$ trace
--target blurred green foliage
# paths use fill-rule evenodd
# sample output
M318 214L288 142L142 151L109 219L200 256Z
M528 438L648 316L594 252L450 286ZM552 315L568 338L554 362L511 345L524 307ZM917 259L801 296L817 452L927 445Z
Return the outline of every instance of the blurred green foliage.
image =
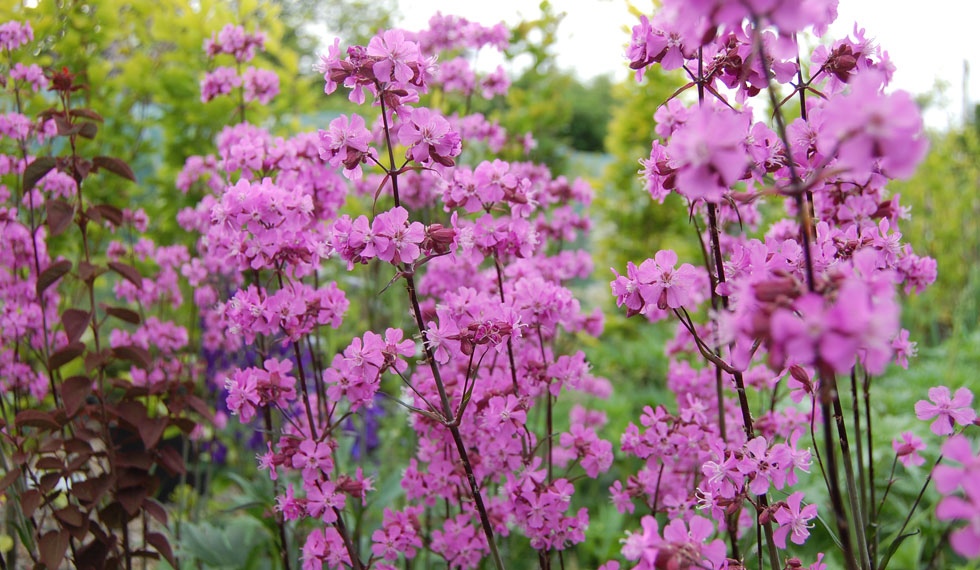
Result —
M611 279L610 266L624 273L627 260L641 261L659 249L674 248L681 259L695 263L700 259L694 232L688 220L686 203L674 194L661 205L652 200L639 177L639 159L649 157L652 140L656 138L653 114L682 84L679 76L663 74L658 70L650 70L640 84L629 78L614 86L613 112L605 140L606 151L611 155L611 161L607 166L594 205L594 219L597 229L593 237L596 247L594 256L601 279Z
M216 0L162 0L158 1L98 0L70 1L40 1L35 8L16 3L0 3L0 20L29 20L34 28L37 50L31 60L44 67L66 67L88 86L75 104L92 108L106 119L96 140L81 152L119 157L132 165L140 184L131 186L112 179L92 191L105 196L125 195L130 207L143 207L150 215L160 242L174 239L177 229L174 217L179 208L192 203L175 190L174 181L187 156L213 152L213 138L224 125L238 123L234 100L221 97L204 106L200 101L199 83L210 64L203 49L204 40L230 22L266 32L266 51L247 64L274 69L279 76L281 93L268 107L250 106L246 114L250 122L274 129L297 123L295 109L313 109L323 92L315 75L301 65L302 55L312 53L314 43L276 3L242 0L233 4ZM229 56L221 56L216 65L235 65ZM44 108L41 100L28 108Z
M938 280L922 294L912 296L905 305L903 320L918 340L934 345L948 337L960 335L976 329L980 321L980 124L973 122L964 127L933 135L931 151L912 179L891 184L892 191L901 195L901 204L911 207L911 219L900 223L900 229L917 254L931 256L937 260Z

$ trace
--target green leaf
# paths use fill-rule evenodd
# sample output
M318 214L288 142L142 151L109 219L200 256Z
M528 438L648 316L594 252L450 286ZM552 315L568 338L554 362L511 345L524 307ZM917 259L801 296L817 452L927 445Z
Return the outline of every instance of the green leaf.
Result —
M920 533L918 529L913 532L906 533L899 536L894 539L883 557L878 567L878 570L884 570L905 539L916 535Z

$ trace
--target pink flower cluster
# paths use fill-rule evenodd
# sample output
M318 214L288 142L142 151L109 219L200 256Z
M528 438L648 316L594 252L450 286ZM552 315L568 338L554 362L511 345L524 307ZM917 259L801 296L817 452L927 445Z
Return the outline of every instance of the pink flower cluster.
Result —
M204 50L209 58L214 58L220 54L232 55L238 63L250 61L254 57L256 50L260 51L264 50L265 35L259 31L247 33L243 27L227 24L218 32L212 33L212 37L204 41Z
M29 22L8 21L0 24L0 48L10 52L34 40L33 30Z
M967 558L980 558L980 455L974 453L970 442L964 435L955 435L945 442L942 447L943 458L960 465L951 465L945 464L936 466L933 472L936 488L944 497L936 507L936 517L940 520L962 522L966 522L965 526L958 527L950 536L950 543L954 551ZM962 496L952 494L962 489Z
M344 418L359 418L373 410L410 409L417 451L401 479L406 505L385 510L382 526L371 533L375 568L392 568L401 557L412 559L423 546L455 567L473 568L496 547L495 535L520 534L529 547L547 553L584 541L589 512L575 501L574 477L597 478L613 464L612 445L597 435L606 418L578 406L570 413L555 402L569 390L606 398L612 384L593 375L582 351L561 352L581 333L597 337L602 328L601 313L583 311L567 281L588 275L593 268L587 252L568 247L591 227L585 210L593 195L585 181L554 177L545 166L490 158L475 165L459 164L463 143L479 139L492 153L505 147L508 134L494 121L480 114L447 116L421 102L431 84L448 89L466 73L464 65L437 67L437 49L471 50L506 46L506 27L483 28L455 18L435 18L428 32L381 31L364 46L331 46L319 65L328 94L343 84L353 102L379 105L381 114L371 126L360 114L343 114L319 132L281 140L247 123L226 128L218 137L216 156L189 157L177 183L182 191L203 195L198 206L180 213L181 226L200 235L195 257L181 265L204 321L203 345L210 350L236 351L246 345L261 357L222 371L228 409L244 423L273 423L258 465L278 482L276 510L280 520L314 520L303 547L304 568L338 567L360 556L342 524L352 500L364 501L373 483L342 450ZM395 272L384 294L395 295L395 282L405 280L417 331L387 327L384 335L356 330L347 346L332 356L323 356L322 326L342 327L349 295L325 277L347 268L356 284L360 264ZM502 69L466 87L489 96L504 93L510 83ZM214 76L208 94L253 89L247 75ZM340 211L349 183L373 201L372 207ZM537 426L528 415L546 412L569 429ZM395 157L395 144L405 148L404 158ZM233 53L214 46L209 53Z
M205 41L204 49L211 60L222 54L234 56L237 67L220 66L207 73L200 83L201 102L206 103L220 96L230 95L237 89L242 89L242 99L245 103L257 101L262 105L267 105L279 92L279 77L274 71L250 66L241 73L241 64L254 58L256 51L264 51L265 36L260 32L246 33L243 27L227 24L224 28Z
M34 92L45 89L48 84L48 80L41 67L36 64L31 64L28 66L18 62L10 70L9 74L11 81L22 81L28 84Z
M666 248L640 264L628 263L625 276L613 270L612 293L629 316L641 314L654 321L669 315L677 317L677 335L665 351L671 362L666 380L676 395L676 412L648 407L641 419L643 430L631 423L622 439L622 450L646 461L638 472L610 488L618 510L633 512L637 498L675 523L691 519L695 510L710 511L720 533L729 531L733 550L741 527L757 523L772 529L771 549L804 544L818 508L793 488L810 467L811 451L801 446L801 436L822 420L830 429L831 404L839 406L835 376L879 375L893 362L905 367L916 346L899 326L899 284L908 292L921 289L936 279L935 261L915 254L898 229L909 214L885 188L889 180L911 176L928 147L920 115L907 93L887 91L892 68L886 54L855 27L855 36L812 50L809 69L802 67L797 33L810 29L819 37L836 17L836 0L741 2L667 0L653 18L641 17L625 54L639 81L650 66L682 71L691 81L680 90L698 91L697 103L686 107L675 95L655 112L657 139L639 171L646 190L657 203L673 198L685 204L698 231L703 267L697 269ZM970 395L941 388L930 389L930 400L915 405L919 419L934 419L933 432L944 435L974 420ZM661 551L655 519L645 517L642 533L629 534L621 554L639 567L686 567ZM894 442L896 460L906 465L921 465L923 442L908 432ZM717 539L719 554L694 553L687 564L723 568L725 547ZM774 220L759 204L772 195L782 198L786 217ZM756 415L747 389L772 402ZM781 105L800 105L800 117L787 123ZM773 489L790 493L785 501L768 502ZM699 538L699 549L715 531L708 525ZM825 453L820 475L837 479L838 472L827 473ZM755 106L767 107L776 115L752 113ZM838 443L826 430L828 450ZM708 366L694 369L690 356ZM758 105L752 99L764 95L772 97Z

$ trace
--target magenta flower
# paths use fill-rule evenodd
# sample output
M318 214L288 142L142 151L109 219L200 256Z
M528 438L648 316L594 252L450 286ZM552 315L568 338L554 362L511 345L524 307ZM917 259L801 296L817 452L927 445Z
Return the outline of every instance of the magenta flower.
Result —
M382 260L396 265L402 263L412 263L421 255L420 245L425 237L425 226L418 221L409 223L407 209L400 207L396 207L375 217L372 227L374 235L384 238L385 246L378 248L377 257Z
M967 558L975 558L980 557L980 477L974 476L962 481L965 497L953 496L948 496L942 499L936 508L936 517L940 520L947 520L966 521L966 525L952 532L950 536L950 544L955 552Z
M810 534L808 529L812 527L808 522L817 515L817 505L811 504L801 508L801 502L804 496L804 492L796 492L787 497L786 506L780 507L773 515L780 526L774 532L775 544L785 550L787 536L797 545L803 545Z
M409 121L402 125L398 132L399 142L404 145L409 147L406 156L423 165L430 165L434 162L448 167L454 165L453 157L458 156L461 151L461 141L459 133L453 130L449 122L438 113L423 107L415 109L412 113Z
M10 52L34 39L34 35L30 22L25 22L9 21L0 24L0 49Z
M360 164L366 160L368 155L372 155L374 151L369 146L371 139L371 133L366 129L364 119L355 113L349 116L342 115L330 122L329 130L319 130L319 136L322 146L319 152L321 160L329 161L330 165L335 167L343 164L345 177L351 180L357 180L361 178L362 173Z
M307 501L306 506L308 514L313 517L320 517L323 522L329 524L337 520L336 510L345 508L346 496L338 490L336 484L330 481L313 481L309 484L303 486L307 488Z
M248 102L256 100L263 105L268 104L279 92L279 79L275 72L265 69L258 69L250 66L243 74L242 77L244 88L244 100Z
M858 75L850 83L850 93L832 97L823 108L823 125L817 142L819 150L826 155L837 148L837 164L860 182L867 181L876 166L889 177L906 178L912 174L926 153L928 140L923 131L923 124L918 107L908 93L901 91L886 95L882 91L883 76L879 72L869 71Z
M332 450L328 444L324 442L317 442L311 439L306 439L300 443L296 452L292 458L292 466L296 469L302 469L304 480L312 480L319 476L320 472L328 473L333 470Z
M488 408L484 417L484 424L488 429L493 430L501 426L508 425L515 427L521 426L526 423L527 417L520 400L512 394L508 394L506 398L502 396L496 396L490 399L488 403Z
M263 363L267 374L261 374L259 381L259 387L263 395L263 400L267 402L273 402L281 407L286 407L290 401L295 400L297 395L295 389L296 379L288 374L294 363L289 360L268 359Z
M403 340L404 333L401 329L387 328L384 337L385 345L383 352L386 364L396 369L397 371L404 372L408 366L403 358L414 356L416 348L415 342L411 339L407 339Z
M944 462L936 467L933 472L933 477L936 483L936 487L939 492L945 494L951 493L968 479L980 477L980 455L973 454L971 442L964 435L957 435L948 439L943 445L941 449L944 458ZM956 466L948 464L950 461L957 462L963 466Z
M685 124L676 130L666 148L676 170L676 190L693 201L700 199L710 202L720 202L735 182L741 178L749 164L749 156L744 144L748 130L748 119L729 109L704 106L692 111Z
M671 544L670 556L663 564L668 568L696 567L713 568L721 568L725 559L726 549L724 542L719 538L709 542L708 538L715 532L714 526L710 520L699 516L692 516L686 525L682 519L674 519L663 529L663 542Z
M261 396L259 392L254 369L236 370L232 376L226 380L225 386L228 393L226 404L232 414L239 415L241 423L248 423L254 416L261 401Z
M384 83L394 81L405 83L411 81L415 74L409 63L417 63L420 57L419 47L415 42L406 41L405 34L400 30L388 30L371 38L367 47L367 55L379 59L373 66L373 71L376 78Z
M917 343L909 340L910 332L905 329L901 329L898 335L892 341L891 346L894 351L896 363L904 369L908 369L909 359L917 354Z
M217 67L214 71L207 73L200 83L201 95L201 102L204 103L211 101L217 96L230 94L232 90L242 85L242 79L237 73L235 69L230 67Z
M403 554L408 559L415 558L417 548L422 548L423 544L416 528L418 522L419 508L408 507L404 512L391 510L385 507L384 513L383 528L376 530L372 535L372 553L376 556L390 562L396 561L399 554Z
M676 181L675 170L671 165L670 157L666 151L666 147L658 141L654 140L651 147L651 152L648 159L640 159L639 162L642 167L638 172L651 198L662 204L665 198L670 194L670 190L674 188Z
M21 63L16 63L10 71L10 79L23 81L31 86L31 89L36 92L48 86L48 80L44 75L43 69L34 63L27 66Z
M641 519L642 533L627 533L627 537L622 540L623 545L621 552L624 558L631 561L638 561L652 569L656 563L659 551L664 546L663 541L659 533L658 522L654 517L647 515Z
M299 519L305 512L303 501L295 497L293 484L291 482L288 486L285 494L276 497L276 501L275 510L282 513L285 520L290 521Z
M689 304L694 296L694 288L697 278L696 271L691 264L686 263L675 269L678 257L673 250L661 250L656 253L653 260L647 259L639 266L638 277L641 284L640 290L646 303L656 303L657 307L663 310L669 308L676 309Z
M664 70L668 71L679 68L683 65L685 58L681 38L672 28L669 21L663 18L657 18L652 24L645 15L640 18L640 24L632 28L631 40L626 52L626 57L630 62L630 68L636 70L635 77L637 81L641 80L645 70L651 63L660 63Z
M610 284L613 294L616 298L617 306L622 306L625 304L628 310L627 316L632 316L641 312L644 305L644 300L640 292L639 272L637 266L632 262L628 262L627 267L627 275L623 276L611 268L616 277Z
M893 441L893 448L899 461L907 468L911 466L919 466L923 464L925 460L917 452L926 448L926 446L921 439L915 436L910 432L902 432L901 439L897 438Z
M350 556L338 531L332 526L328 526L324 529L315 529L308 535L302 550L302 570L322 570L325 564L330 568L340 568L342 564L351 565Z
M937 435L950 435L954 433L954 423L960 425L968 425L976 419L976 413L970 406L973 399L973 394L968 388L964 387L958 389L951 399L949 389L945 386L939 386L928 389L928 394L931 401L921 400L916 403L914 407L917 418L924 421L936 418L929 428Z

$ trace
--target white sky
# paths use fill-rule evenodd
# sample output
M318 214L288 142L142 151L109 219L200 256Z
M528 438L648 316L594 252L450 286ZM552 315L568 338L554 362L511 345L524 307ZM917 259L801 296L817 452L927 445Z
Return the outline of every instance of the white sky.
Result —
M945 109L933 109L926 114L926 123L933 128L944 128L961 120L963 105L963 60L968 60L971 70L968 91L971 102L980 100L980 0L840 0L838 17L829 34L836 38L849 34L857 21L886 50L897 68L892 87L908 90L914 94L928 93L939 80L947 84L943 99ZM613 73L622 78L628 74L622 50L629 38L626 26L631 26L636 22L629 14L625 0L552 0L555 10L568 13L560 26L556 50L559 67L573 70L583 80L605 73ZM427 19L439 9L445 14L455 14L486 24L492 24L502 20L510 24L538 16L538 2L530 0L453 1L449 0L400 0L401 26L411 30L426 27ZM481 64L498 64L493 58L481 56ZM635 3L640 6L650 5L641 0Z

